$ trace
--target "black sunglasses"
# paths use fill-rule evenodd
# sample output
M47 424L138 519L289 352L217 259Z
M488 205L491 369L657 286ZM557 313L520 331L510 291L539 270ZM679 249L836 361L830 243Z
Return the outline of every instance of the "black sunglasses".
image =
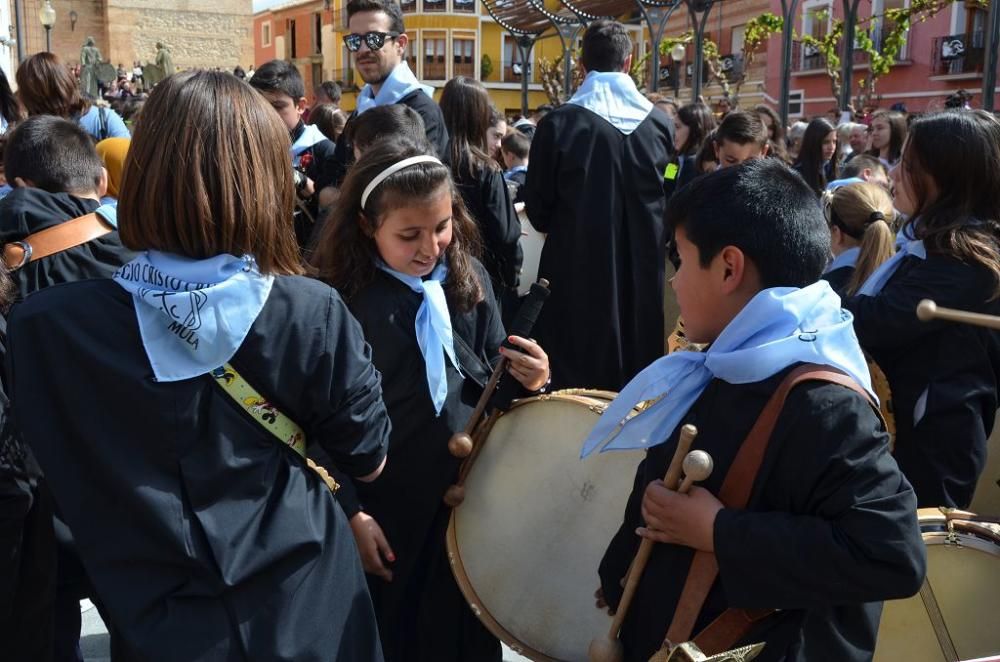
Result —
M348 50L352 52L357 52L360 48L363 40L369 49L373 51L380 50L383 46L387 37L394 39L402 34L394 31L390 32L379 32L373 31L362 34L352 33L343 36L343 40Z

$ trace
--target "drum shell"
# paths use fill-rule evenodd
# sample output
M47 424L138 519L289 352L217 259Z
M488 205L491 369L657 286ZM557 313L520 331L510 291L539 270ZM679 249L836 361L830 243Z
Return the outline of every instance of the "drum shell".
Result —
M619 527L642 452L614 452L579 459L581 444L614 394L575 390L518 401L512 409L497 420L467 476L465 502L453 512L448 532L449 558L459 586L474 611L490 631L516 651L536 660L586 660L590 640L607 635L612 617L595 607L593 594L599 583L597 569L608 543Z
M935 509L923 509L918 512L922 534L928 551L927 580L951 641L961 661L1000 654L1000 538L1000 527L985 522L953 520L950 528L941 512ZM944 654L936 636L923 598L919 595L903 600L888 601L884 605L874 660L878 662L944 662L950 659Z

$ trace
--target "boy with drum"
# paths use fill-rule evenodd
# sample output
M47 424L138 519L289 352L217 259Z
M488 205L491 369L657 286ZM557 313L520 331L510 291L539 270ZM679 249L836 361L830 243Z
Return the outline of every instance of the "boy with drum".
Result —
M640 464L624 518L601 563L598 605L618 608L629 567L643 538L656 541L619 632L627 660L646 660L666 643L675 644L694 639L708 654L754 642L767 642L758 660L871 660L883 600L915 595L924 577L926 558L916 518L915 494L892 458L851 319L826 281L817 281L828 259L829 231L809 187L777 160L764 159L721 170L699 179L674 196L665 216L676 236L682 264L673 283L690 340L710 344L706 352L678 352L654 362L626 386L585 443L584 454L603 449L648 448L646 459ZM661 479L677 444L681 426L690 423L700 430L692 447L709 452L716 467L708 479L685 494L667 489ZM628 412L641 401L648 404L643 412L623 423ZM808 369L813 371L796 383L787 379ZM758 449L759 464L750 460L750 448Z

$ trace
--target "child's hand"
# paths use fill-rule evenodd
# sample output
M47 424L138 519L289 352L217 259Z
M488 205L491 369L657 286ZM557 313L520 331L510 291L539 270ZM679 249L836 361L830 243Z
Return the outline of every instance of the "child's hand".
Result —
M549 363L547 355L535 341L512 335L507 339L513 344L524 350L523 352L501 346L500 353L509 360L507 371L529 391L536 391L542 388L547 382L549 378Z
M383 557L390 563L395 561L395 556L381 528L375 519L363 512L358 512L349 520L358 548L365 572L378 576L388 582L392 581L392 572L383 561Z
M714 495L704 488L693 486L687 494L681 494L665 487L662 481L656 480L648 485L643 497L641 512L647 527L637 528L637 535L659 542L678 544L709 552L714 552L714 521L717 514L724 506Z

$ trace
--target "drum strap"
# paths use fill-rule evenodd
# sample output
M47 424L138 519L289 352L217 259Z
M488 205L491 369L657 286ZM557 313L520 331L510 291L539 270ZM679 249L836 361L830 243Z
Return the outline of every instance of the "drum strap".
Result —
M8 270L14 271L33 261L76 247L112 232L114 228L105 221L96 213L89 214L66 221L32 234L19 241L12 242L3 246L2 260Z
M878 414L878 408L864 389L846 374L827 366L804 364L789 372L767 403L739 449L717 496L727 508L746 509L771 436L788 395L795 386L806 381L823 381L842 385L862 395ZM666 636L665 645L674 645L690 640L697 618L720 571L714 553L698 551L694 556L674 615ZM724 612L695 637L694 642L707 655L716 654L729 649L748 634L757 622L773 613L772 609L747 610L730 608Z

